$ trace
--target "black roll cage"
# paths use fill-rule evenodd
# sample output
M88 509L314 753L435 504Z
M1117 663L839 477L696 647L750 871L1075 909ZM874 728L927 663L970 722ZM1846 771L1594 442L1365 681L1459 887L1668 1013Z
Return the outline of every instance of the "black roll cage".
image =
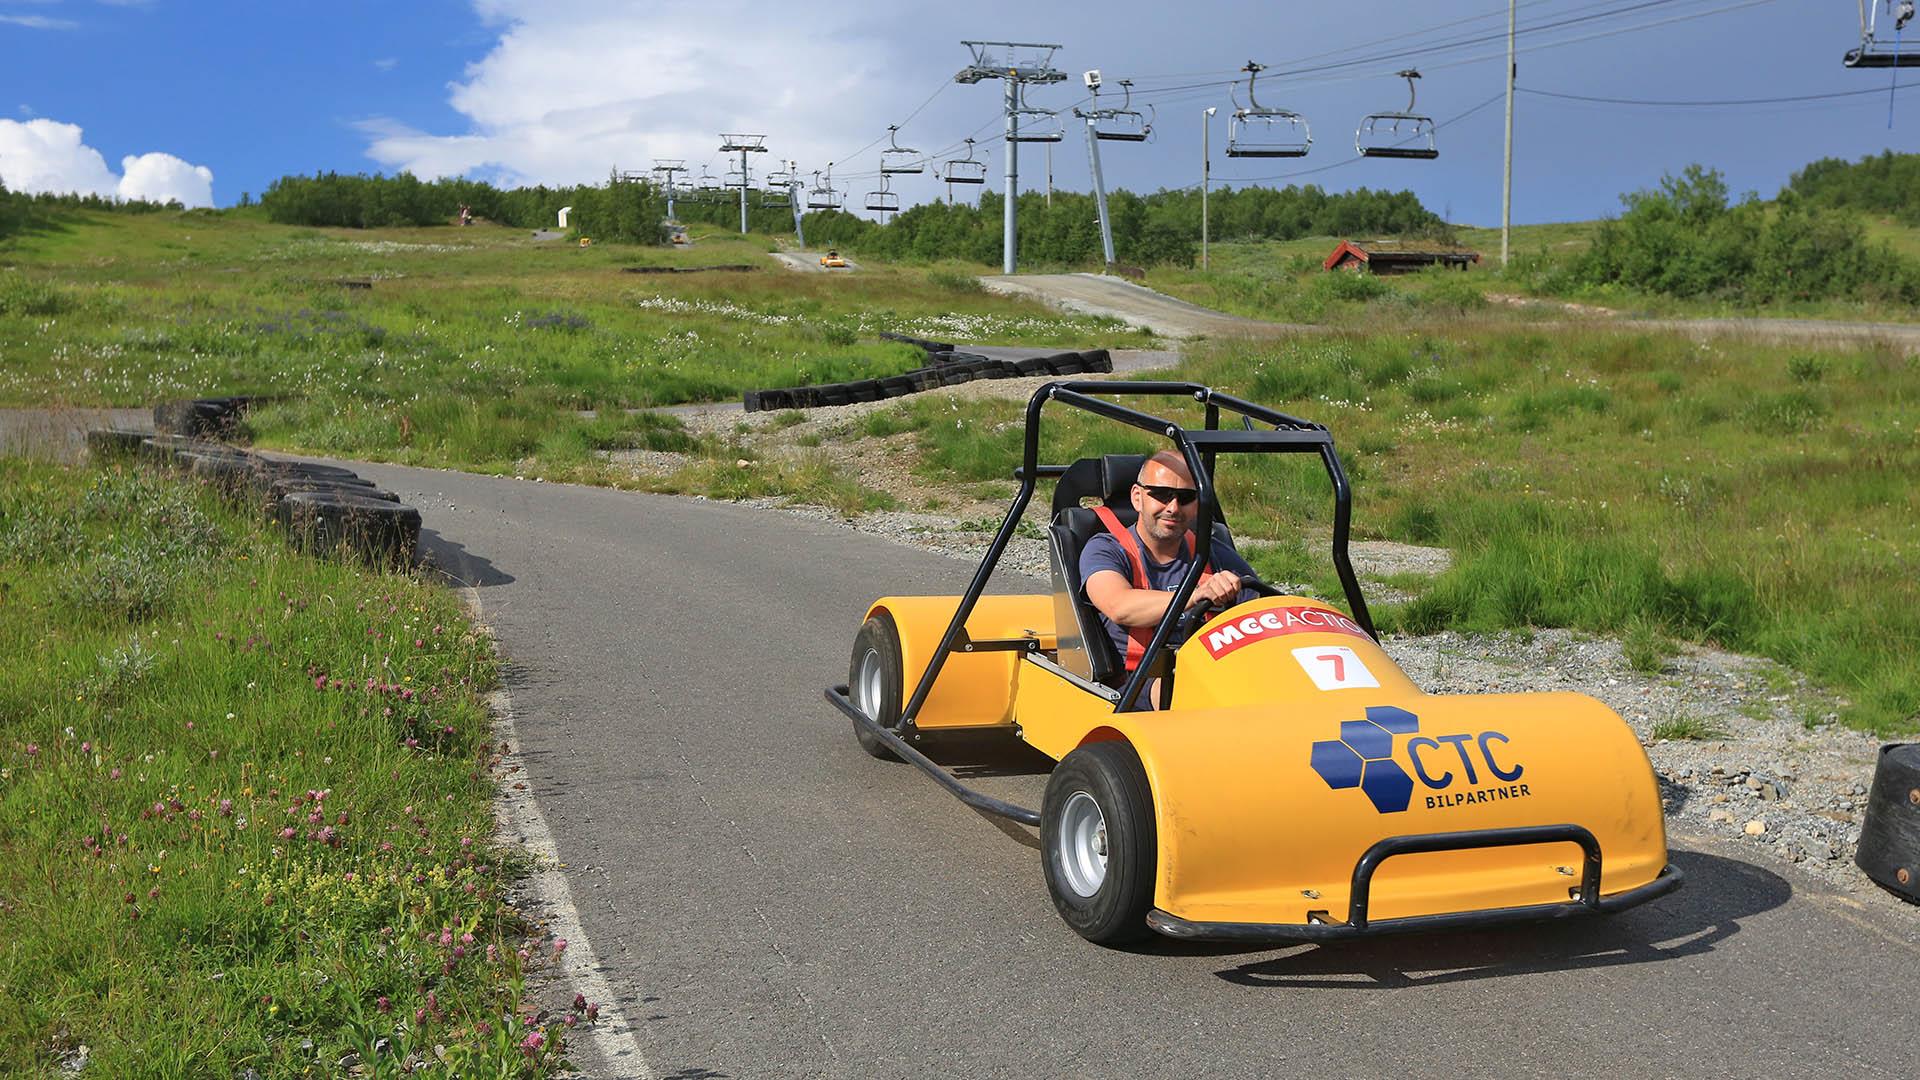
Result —
M1050 401L1083 410L1169 439L1185 459L1199 490L1195 559L1177 589L1142 658L1121 689L1114 710L1129 710L1145 687L1154 664L1162 654L1209 559L1218 505L1212 479L1216 456L1221 453L1317 453L1332 484L1336 500L1331 553L1352 617L1372 638L1378 639L1347 552L1351 512L1350 488L1335 450L1330 431L1323 425L1272 410L1199 384L1180 382L1122 382L1077 380L1049 382L1036 390L1026 409L1022 465L1013 474L1020 485L1006 516L961 599L955 614L902 712L898 727L910 728L950 654L965 639L965 626L1031 500L1039 478L1063 476L1067 465L1042 465L1038 459L1042 410ZM1204 406L1205 428L1193 429L1095 395L1190 398ZM1239 429L1221 429L1222 411L1241 417Z

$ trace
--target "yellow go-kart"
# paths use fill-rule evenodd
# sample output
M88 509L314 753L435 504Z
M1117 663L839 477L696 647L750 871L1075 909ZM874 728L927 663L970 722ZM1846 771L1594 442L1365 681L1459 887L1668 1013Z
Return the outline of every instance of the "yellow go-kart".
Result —
M1045 882L1063 919L1088 941L1119 945L1158 932L1173 938L1257 942L1310 942L1616 912L1673 891L1682 877L1668 862L1661 798L1649 761L1629 725L1599 701L1576 693L1427 696L1382 651L1348 557L1350 492L1326 428L1192 383L1063 382L1044 385L1029 402L1018 493L963 596L886 596L874 602L855 642L848 684L827 690L869 754L912 762L969 805L1040 829ZM1042 412L1048 404L1082 409L1166 439L1186 460L1200 490L1196 557L1134 670L1127 671L1079 583L1080 549L1106 525L1083 501L1100 500L1131 528L1130 487L1143 458L1120 455L1049 466L1038 461ZM1309 453L1321 460L1336 496L1332 552L1348 610L1252 582L1260 596L1222 612L1184 612L1214 543L1230 542L1212 484L1219 455ZM925 736L958 729L1002 729L1057 761L1038 811L978 792L913 746ZM1052 595L984 596L988 581L1042 479L1052 481ZM1107 399L1117 395L1188 399L1203 407L1205 426L1191 429ZM1133 707L1158 678L1158 708Z
M846 268L848 264L847 260L836 251L831 249L818 259L819 265L823 268Z

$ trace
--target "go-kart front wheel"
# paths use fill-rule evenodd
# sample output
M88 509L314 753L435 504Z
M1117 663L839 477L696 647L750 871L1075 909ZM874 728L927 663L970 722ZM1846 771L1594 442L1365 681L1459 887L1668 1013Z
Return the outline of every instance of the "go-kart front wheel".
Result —
M1106 946L1141 940L1150 932L1145 920L1153 898L1157 853L1152 797L1146 774L1135 751L1127 742L1115 740L1088 744L1069 753L1049 777L1041 813L1041 844L1045 878L1055 906L1069 926L1087 940Z
M891 727L897 723L904 704L901 650L897 628L891 616L884 610L866 621L856 637L850 664L849 697L854 707L881 725ZM859 722L853 721L854 733L861 748L871 756L884 760L897 760L897 756Z

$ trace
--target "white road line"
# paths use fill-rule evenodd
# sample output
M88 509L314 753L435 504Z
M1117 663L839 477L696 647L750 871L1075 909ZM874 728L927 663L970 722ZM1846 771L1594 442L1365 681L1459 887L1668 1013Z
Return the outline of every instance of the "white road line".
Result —
M634 1034L634 1028L621 1006L583 927L551 833L530 782L521 792L503 785L495 800L496 823L501 835L514 838L534 856L536 867L523 886L549 912L549 928L568 943L561 960L567 982L600 1006L598 1023L571 1030L570 1039L586 1034L609 1069L601 1080L657 1080L657 1075L647 1063ZM510 747L501 764L526 778L510 693L503 686L489 695L495 741ZM458 589L478 629L491 634L482 621L478 591L469 586Z

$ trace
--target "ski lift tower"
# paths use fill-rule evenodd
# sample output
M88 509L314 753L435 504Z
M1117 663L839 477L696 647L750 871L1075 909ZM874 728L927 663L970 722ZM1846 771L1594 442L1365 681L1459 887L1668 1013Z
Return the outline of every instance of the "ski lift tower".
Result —
M747 154L769 152L764 143L766 136L761 134L721 133L720 153L736 153L740 154L739 186L740 232L744 235L748 230L748 190L750 179Z
M955 82L970 85L991 79L1005 80L1006 161L1003 224L1003 272L1009 276L1016 270L1016 208L1018 189L1019 114L1023 107L1021 95L1024 86L1030 84L1046 85L1065 81L1067 74L1051 66L1053 53L1063 47L1055 44L973 41L962 41L973 54L973 62L955 75Z
M675 181L675 174L683 174L688 171L684 159L654 159L653 173L659 178L666 200L666 215L668 220L673 220L675 216L674 201L678 188Z

